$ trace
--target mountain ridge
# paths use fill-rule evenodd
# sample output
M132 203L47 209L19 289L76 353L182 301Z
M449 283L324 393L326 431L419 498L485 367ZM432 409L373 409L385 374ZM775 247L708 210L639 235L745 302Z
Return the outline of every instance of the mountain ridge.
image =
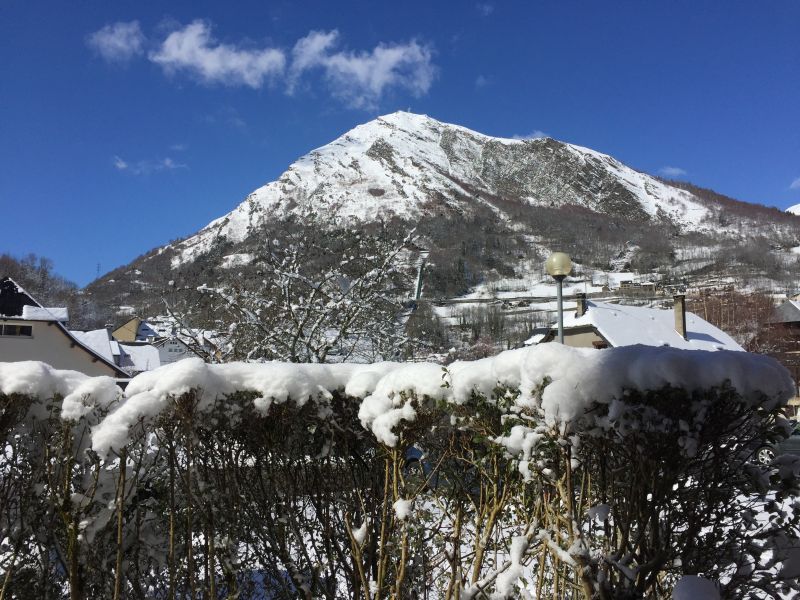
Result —
M743 203L684 182L672 182L638 171L601 152L549 138L522 140L494 137L413 113L395 112L361 124L296 160L277 179L254 190L235 208L188 237L153 250L92 283L86 290L119 305L137 304L172 280L189 287L238 272L245 273L266 231L279 236L281 224L289 219L303 220L314 214L334 217L341 227L364 226L378 222L397 222L397 227L418 229L425 247L432 250L429 262L434 270L428 291L438 295L462 294L475 284L494 278L519 277L520 263L535 263L550 249L568 250L579 264L607 271L620 255L631 256L630 268L682 277L692 273L737 274L743 278L772 277L786 264L794 278L800 239L800 218L758 205Z
M707 209L692 201L691 194L664 184L656 178L626 166L609 155L549 138L522 140L489 136L458 125L441 122L426 116L401 111L382 116L352 129L333 141L313 150L296 161L276 180L256 189L238 206L180 243L180 255L172 265L176 266L204 251L207 238L222 235L235 242L241 241L251 227L258 225L258 212L268 212L272 218L283 217L304 204L312 203L316 208L334 211L340 216L369 220L379 217L415 218L420 216L426 201L444 200L450 206L460 204L451 196L454 191L467 196L479 194L520 197L535 205L545 203L552 205L575 204L603 212L627 212L629 217L670 219L680 225L694 227L707 215ZM572 171L602 173L602 178L584 177L583 187L572 188L564 185ZM532 178L519 173L526 167L535 170ZM541 180L534 190L529 184L531 179ZM464 190L464 182L479 183Z

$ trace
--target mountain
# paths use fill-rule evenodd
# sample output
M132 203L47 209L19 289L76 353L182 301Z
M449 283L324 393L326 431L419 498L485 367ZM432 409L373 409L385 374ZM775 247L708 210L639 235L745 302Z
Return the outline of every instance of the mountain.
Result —
M252 255L263 241L265 230L279 236L281 222L318 215L335 216L341 227L367 227L371 222L394 223L396 227L417 228L422 246L430 250L431 275L426 287L430 296L461 294L474 285L494 279L520 277L553 248L568 251L586 269L610 270L624 268L679 277L708 273L757 280L794 280L798 272L794 250L800 246L800 218L764 206L737 201L685 183L663 180L636 170L600 152L548 138L521 140L492 137L421 115L398 111L358 126L332 142L298 159L277 179L252 192L240 205L190 237L154 250L90 284L88 292L117 305L137 306L161 292L168 279L190 286L246 271Z

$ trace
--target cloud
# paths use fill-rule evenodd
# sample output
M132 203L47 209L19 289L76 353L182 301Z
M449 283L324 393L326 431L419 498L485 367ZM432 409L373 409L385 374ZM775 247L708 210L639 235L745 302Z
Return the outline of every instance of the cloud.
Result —
M296 43L293 49L287 88L290 94L294 92L298 82L304 73L313 69L321 69L333 95L354 108L373 109L388 89L395 88L404 89L416 97L427 93L435 77L436 70L432 63L432 51L426 46L414 41L404 44L379 44L370 51L355 52L349 51L334 51L339 39L338 31L334 30L329 32L313 31Z
M529 140L545 138L550 136L546 132L539 130L535 130L531 133L526 135L513 135L511 139L522 140Z
M131 162L127 161L116 155L112 158L112 163L117 170L128 172L135 175L148 175L155 172L168 171L179 169L189 169L186 164L176 162L172 158L168 157L161 159L148 159Z
M489 79L482 75L478 75L478 76L475 81L474 84L476 88L482 88L488 85L489 83Z
M268 83L283 81L289 95L294 94L304 79L314 72L320 73L332 95L350 107L373 110L390 90L402 90L417 98L428 92L438 72L432 61L433 50L428 45L412 40L406 43L379 43L371 49L356 51L340 48L339 31L312 31L297 41L290 51L275 47L250 47L222 43L213 37L210 23L196 20L185 26L172 25L163 38L146 56L150 61L160 66L165 74L186 73L208 85L242 86L259 89ZM91 36L88 43L109 60L121 60L144 54L145 38L137 22L108 25Z
M486 17L492 14L495 8L493 4L489 3L476 3L476 8L481 16Z
M792 182L789 187L790 190L800 190L800 177L799 177L792 181Z
M165 72L170 73L181 71L189 72L207 84L243 85L256 89L262 87L266 81L282 74L285 67L286 59L283 51L275 48L245 49L225 44L217 43L211 35L210 26L202 21L196 20L182 29L171 32L157 50L149 54L149 59L162 67Z
M182 152L186 150L188 147L188 145L184 143L175 143L170 146L170 150L178 152Z
M658 172L662 175L669 177L680 177L688 175L687 171L679 167L671 166L665 166L660 168Z
M88 36L86 40L87 45L94 50L106 61L123 63L143 53L146 39L137 20L130 22L117 22L106 26Z

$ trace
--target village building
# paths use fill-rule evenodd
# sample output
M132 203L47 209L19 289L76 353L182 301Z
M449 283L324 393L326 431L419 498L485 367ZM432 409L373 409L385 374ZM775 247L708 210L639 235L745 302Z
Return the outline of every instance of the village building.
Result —
M186 343L178 337L172 336L173 337L163 338L155 341L153 345L158 351L161 364L170 364L196 355Z
M127 379L130 375L115 364L112 352L97 351L86 336L76 336L67 329L68 313L66 308L43 307L10 277L0 279L0 362L39 361L44 362L55 368L79 371L91 376L103 375Z
M564 312L564 345L599 349L640 344L650 346L713 351L722 350L745 351L731 336L694 314L686 311L684 296L675 296L673 310L668 310L591 301L587 300L585 294L578 294L576 311ZM558 329L551 327L528 340L527 345L555 341Z
M214 331L198 329L182 329L178 327L175 320L168 316L159 316L145 320L138 317L133 317L115 329L111 334L112 338L125 345L138 346L145 344L150 344L156 349L160 365L170 364L189 357L198 356L218 356L220 352L214 340L220 336Z

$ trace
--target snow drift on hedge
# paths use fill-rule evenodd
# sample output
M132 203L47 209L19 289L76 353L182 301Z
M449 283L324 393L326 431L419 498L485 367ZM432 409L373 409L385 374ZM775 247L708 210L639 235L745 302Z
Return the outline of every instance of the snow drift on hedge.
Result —
M770 408L786 401L795 391L789 374L777 361L761 355L727 351L707 352L643 346L633 346L600 350L572 348L553 343L500 353L496 356L480 360L455 362L446 368L430 363L322 364L266 363L205 364L199 359L188 359L136 376L126 388L124 400L92 432L93 449L103 455L128 443L131 428L139 421L154 418L171 405L172 399L193 389L197 395L198 411L206 411L217 401L236 391L250 391L259 394L253 406L266 416L272 403L293 402L301 406L310 400L325 400L336 390L361 401L359 415L362 425L388 446L396 443L395 429L400 422L414 420L416 413L411 398L465 403L473 392L490 398L498 383L521 392L516 401L521 407L541 409L548 424L566 426L584 415L587 408L594 402L608 403L621 396L624 389L651 390L669 385L690 391L715 387L729 381L746 403L766 402ZM0 392L15 392L42 397L65 395L63 417L76 419L91 403L107 406L113 399L111 378L90 378L74 372L57 371L39 363L13 363L0 366ZM535 392L547 379L549 383L539 397ZM520 445L532 443L521 438L507 441Z
M44 363L36 361L22 361L11 363L0 363L0 394L9 395L17 394L36 400L30 405L29 416L36 418L47 418L49 414L49 406L52 401L61 399L60 418L67 420L76 420L87 417L97 409L106 409L123 394L113 378L105 376L91 377L77 371L56 369Z

